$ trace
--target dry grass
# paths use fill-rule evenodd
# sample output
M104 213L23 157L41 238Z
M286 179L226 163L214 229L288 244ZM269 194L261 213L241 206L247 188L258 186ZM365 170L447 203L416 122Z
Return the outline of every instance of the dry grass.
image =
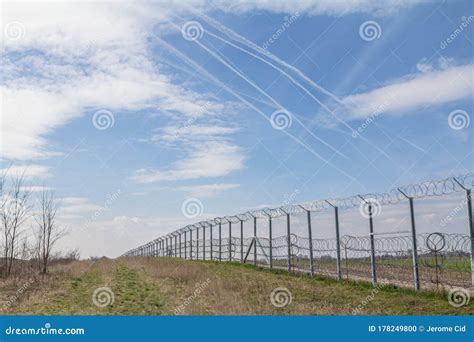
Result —
M374 297L361 308L360 314L437 314L474 315L474 304L458 308L450 306L444 293L417 292L387 286L375 293L370 284L358 283L340 283L334 280L291 275L281 272L272 272L238 264L182 260L166 258L126 258L118 260L100 260L94 263L84 261L55 266L47 277L38 278L11 305L4 306L10 296L15 293L21 284L0 283L0 312L4 314L134 314L155 315L168 314L193 315L222 315L237 314L242 315L283 314L300 315L305 314L328 315L352 314L354 309L369 297ZM95 288L109 286L114 293L114 303L103 308L96 307L91 300ZM287 287L292 295L292 303L279 309L270 302L270 294L276 287Z

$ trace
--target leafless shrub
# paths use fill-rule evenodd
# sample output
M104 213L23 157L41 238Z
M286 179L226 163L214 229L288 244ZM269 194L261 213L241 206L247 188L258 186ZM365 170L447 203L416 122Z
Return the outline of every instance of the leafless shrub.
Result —
M24 174L13 178L11 182L11 189L7 193L5 190L5 175L2 176L1 187L2 194L0 208L1 226L3 241L3 276L10 276L14 262L21 252L20 237L24 224L28 220L31 209L29 202L30 198L30 192L23 187L24 183Z
M40 195L39 202L39 213L35 217L36 222L35 241L36 252L39 263L40 271L41 273L46 274L48 270L48 265L51 258L52 249L56 243L65 233L64 229L60 228L56 220L56 216L59 208L59 203L55 200L54 193L50 191L43 190Z

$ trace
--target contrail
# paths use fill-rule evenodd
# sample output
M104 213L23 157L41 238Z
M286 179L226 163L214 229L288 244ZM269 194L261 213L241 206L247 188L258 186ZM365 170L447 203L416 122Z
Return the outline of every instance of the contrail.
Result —
M335 95L317 84L304 74L301 70L282 60L276 56L240 35L214 19L207 16L207 15L193 11L197 15L201 17L220 32L225 34L229 37L240 42L250 48L265 55L271 59L292 70L314 87L330 97L343 106L348 106ZM304 87L302 89L333 116L353 133L354 133L354 129L348 124L337 116L333 111L323 104ZM228 41L207 31L205 32L210 35L243 51L255 57L282 72L283 71L271 63ZM375 145L370 143L365 137L360 136L360 139L372 146L379 152L392 161L395 162L387 153ZM290 77L286 72L285 74Z
M208 31L206 31L206 35L207 34L235 48L261 61L280 72L294 84L301 89L321 106L329 112L342 124L351 130L351 133L353 133L354 129L342 119L338 117L335 113L316 97L305 87L286 72L282 69L272 63L261 57L227 40Z
M269 51L262 48L246 38L240 35L231 29L227 27L218 21L204 14L192 11L197 15L203 18L207 22L219 31L225 34L232 39L236 40L240 42L250 48L265 55L274 61L280 64L293 71L314 87L340 104L346 107L346 104L339 99L336 95L327 90L316 83L307 76L300 70L292 65L282 60L278 57L274 55Z
M156 38L158 42L163 45L184 61L204 75L213 80L217 84L250 108L258 113L269 122L271 121L266 114L249 102L211 74L205 69L190 58L165 41L157 37ZM293 140L302 146L308 151L322 161L335 169L353 181L357 182L359 181L338 167L328 160L327 160L303 142L285 130L281 131L288 136Z
M289 113L289 111L281 104L270 95L262 89L249 78L241 72L238 68L233 66L216 53L197 40L193 41L206 51L245 81L261 93L281 109ZM334 147L317 136L305 127L305 125L294 115L296 121L302 126L304 130L308 132L311 136L336 153L348 160L350 159ZM177 24L171 23L174 26L179 29L181 29Z

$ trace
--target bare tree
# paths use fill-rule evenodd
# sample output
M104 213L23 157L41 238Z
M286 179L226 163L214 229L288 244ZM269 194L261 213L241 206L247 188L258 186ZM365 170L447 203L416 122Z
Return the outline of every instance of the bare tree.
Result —
M58 202L54 199L54 192L43 190L40 195L39 202L39 212L35 217L37 225L36 236L36 250L38 257L41 272L45 274L48 270L48 265L51 255L52 248L59 239L64 235L65 231L60 228L56 220L56 217L59 206Z
M11 272L15 257L18 250L18 241L21 229L28 218L31 208L29 204L30 192L24 188L24 174L13 178L11 188L9 192L3 194L3 198L1 204L1 213L0 211L2 229L4 244L3 256L4 258L4 275L9 276ZM5 181L2 182L2 191L5 192L4 189Z

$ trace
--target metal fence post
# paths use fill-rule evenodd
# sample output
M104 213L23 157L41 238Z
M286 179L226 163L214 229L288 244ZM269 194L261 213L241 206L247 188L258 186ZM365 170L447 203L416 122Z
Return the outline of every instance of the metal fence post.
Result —
M166 235L165 240L165 256L168 257L168 238Z
M187 233L185 229L184 232L184 258L187 259Z
M415 289L418 290L420 289L419 270L418 259L417 241L416 230L414 208L413 198L409 196L403 191L399 187L397 190L406 198L409 200L410 212L411 223L412 243L412 260L414 276L414 281Z
M189 231L190 235L190 259L193 260L193 239L192 230L191 227Z
M369 221L370 239L371 257L371 261L372 281L375 286L377 283L376 267L375 250L374 234L373 227L373 220L372 205L370 202L368 207L369 211Z
M292 265L291 262L291 233L290 218L290 214L288 213L286 214L287 218L287 244L288 262L288 271L290 274Z
M196 260L199 260L199 227L197 227L196 230Z
M256 267L257 263L257 249L256 245L257 239L257 219L256 217L252 217L254 218L254 264Z
M221 223L220 221L218 226L219 228L219 235L218 233L219 239L219 261L223 260L222 259L221 255L222 249L221 231Z
M416 233L414 206L413 199L411 196L409 199L410 209L411 219L412 241L412 248L414 275L415 289L418 290L420 289L419 268L418 263L417 238Z
M228 250L228 260L231 261L232 261L231 249L232 241L232 224L230 220L229 223L229 233Z
M341 258L340 241L339 219L338 211L338 207L327 200L324 201L330 205L330 206L334 208L335 222L336 242L336 271L338 280L342 280Z
M210 260L213 260L213 226L211 223L210 228Z
M272 233L272 219L270 215L269 217L269 268L272 269L273 267L273 258Z
M470 230L471 246L471 287L474 287L474 225L472 209L472 202L471 189L466 189L467 203L468 210L469 226Z
M335 220L336 240L336 245L337 243L336 250L336 255L337 261L336 268L338 280L342 280L341 258L340 241L339 217L338 213L338 209L337 205L334 209L335 213Z
M179 234L179 258L182 258L182 243L181 232L177 233Z
M241 262L242 264L243 262L243 220L240 220L240 250L241 258L240 256Z
M311 220L311 214L310 210L307 210L307 214L308 232L309 244L310 264L310 274L313 275L314 275L314 268L313 249L312 231Z
M175 241L174 240L175 244L174 253L176 258L178 256L177 252L178 252L177 248L178 248L177 244L178 238L177 240L177 235L174 235Z
M206 234L205 236L205 230L206 226L204 224L203 227L203 260L207 259L206 258L206 254L205 256L206 251L205 247L206 245L205 240L206 242L205 238Z
M472 208L472 202L471 189L466 188L463 184L453 177L454 181L463 189L466 191L466 195L468 214L469 226L471 242L470 250L471 258L471 287L474 287L474 224Z

